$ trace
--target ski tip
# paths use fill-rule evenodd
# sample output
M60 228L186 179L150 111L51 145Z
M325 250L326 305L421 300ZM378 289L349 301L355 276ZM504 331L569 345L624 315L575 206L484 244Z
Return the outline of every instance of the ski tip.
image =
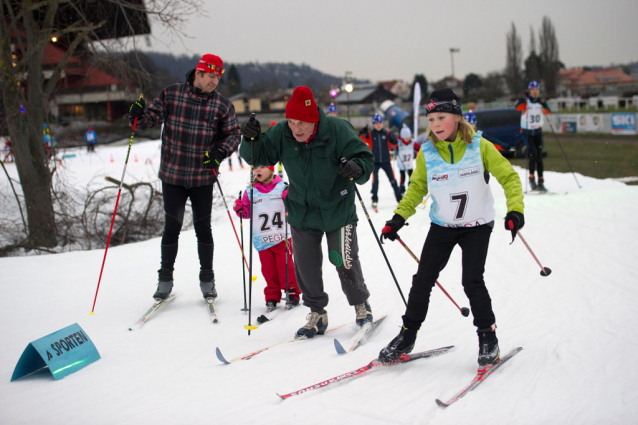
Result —
M439 407L445 408L449 406L449 404L445 404L447 403L441 401L440 399L436 399L436 402Z
M341 344L335 337L334 339L334 345L336 350L338 354L346 354L346 351Z
M256 320L259 324L264 323L270 321L265 315L260 315Z
M231 363L227 361L222 354L219 348L217 346L216 348L216 355L219 361L225 364L229 364Z
M288 397L280 395L280 394L277 393L275 394L283 400L286 400Z

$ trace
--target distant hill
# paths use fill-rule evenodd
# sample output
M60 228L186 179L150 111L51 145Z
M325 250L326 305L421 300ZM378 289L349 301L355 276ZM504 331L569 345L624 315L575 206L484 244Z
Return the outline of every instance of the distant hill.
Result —
M342 77L330 75L317 70L305 64L283 63L248 63L242 64L224 63L227 73L231 65L235 65L240 78L242 91L251 92L275 91L281 88L288 88L305 85L316 91L323 87L342 83ZM184 81L186 73L195 67L202 55L195 55L189 56L185 55L175 56L169 53L147 52L146 54L155 64L159 68L164 68L168 70L176 77L176 81ZM366 83L368 80L356 80L355 83Z

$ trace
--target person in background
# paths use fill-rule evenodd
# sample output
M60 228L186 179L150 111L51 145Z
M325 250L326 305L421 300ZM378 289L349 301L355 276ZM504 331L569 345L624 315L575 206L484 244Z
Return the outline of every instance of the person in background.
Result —
M402 197L405 191L406 172L408 180L411 176L414 168L414 159L419 149L419 147L412 138L411 129L404 124L400 133L400 140L398 141L397 152L397 166L399 170L400 178L400 185L399 187Z
M87 131L86 131L84 136L87 144L87 152L95 152L95 146L97 142L97 136L92 126L89 126Z
M544 114L549 114L550 111L546 101L539 97L540 91L540 87L539 83L535 81L531 81L528 86L528 90L518 101L516 105L516 109L521 112L521 130L523 138L528 150L529 164L529 181L531 186L531 190L538 190L542 192L546 192L543 174L544 169L543 160L543 139L542 128L544 120ZM535 180L535 171L538 175L538 185Z
M169 85L155 98L149 108L145 108L143 97L131 106L129 114L129 126L133 126L136 118L139 129L145 129L163 124L159 177L161 181L165 215L164 231L161 242L161 265L157 289L153 297L157 299L166 299L172 291L174 265L178 250L178 241L182 226L186 203L189 198L192 206L194 228L196 234L200 267L199 276L200 288L204 298L208 300L217 297L213 267L214 244L211 227L211 215L213 196L213 186L217 179L221 162L235 152L240 142L240 132L233 104L215 90L224 72L222 59L216 55L204 54L194 70L188 73L186 82Z
M332 116L337 117L338 115L338 110L336 106L332 103L328 106L327 111L327 116Z
M383 169L387 176L393 189L397 203L401 201L401 194L392 169L390 151L397 146L397 139L394 133L384 129L383 118L380 114L375 114L372 118L373 130L369 130L367 125L359 132L359 136L374 154L374 165L372 187L372 207L376 209L378 204L378 198L379 170Z

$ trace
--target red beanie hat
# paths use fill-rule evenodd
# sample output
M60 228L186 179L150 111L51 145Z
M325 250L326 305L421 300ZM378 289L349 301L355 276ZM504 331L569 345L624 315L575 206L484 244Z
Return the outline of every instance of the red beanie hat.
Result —
M222 59L218 56L210 54L203 55L196 68L196 71L199 71L211 73L218 75L220 77L222 76L225 70L223 67L223 63Z
M269 169L274 173L274 168L276 167L272 166L264 166Z
M286 106L286 119L292 119L312 123L317 123L319 120L319 112L311 89L305 86L299 86L294 91Z

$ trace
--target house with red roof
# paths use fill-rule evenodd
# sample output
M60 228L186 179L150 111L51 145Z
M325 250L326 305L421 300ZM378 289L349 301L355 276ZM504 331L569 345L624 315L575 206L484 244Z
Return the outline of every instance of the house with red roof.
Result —
M557 92L567 96L579 96L583 98L587 98L597 96L611 96L630 97L638 92L638 79L624 73L621 69L613 68L572 68L559 71L558 80Z

